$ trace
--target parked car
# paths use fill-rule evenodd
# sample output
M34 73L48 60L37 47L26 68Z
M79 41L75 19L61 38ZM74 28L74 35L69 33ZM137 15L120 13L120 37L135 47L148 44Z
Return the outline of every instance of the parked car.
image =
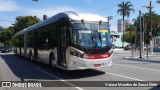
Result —
M2 53L7 52L11 52L12 50L11 46L0 46L0 52Z
M132 47L129 43L128 45L124 47L124 50L131 50Z

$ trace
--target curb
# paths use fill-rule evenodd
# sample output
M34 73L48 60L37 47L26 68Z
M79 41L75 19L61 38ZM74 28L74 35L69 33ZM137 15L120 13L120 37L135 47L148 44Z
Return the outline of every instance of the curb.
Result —
M137 61L148 62L156 63L160 63L160 60L154 60L142 58L136 58L124 57L124 59L129 60Z
M113 51L120 51L124 49L122 49L113 49Z

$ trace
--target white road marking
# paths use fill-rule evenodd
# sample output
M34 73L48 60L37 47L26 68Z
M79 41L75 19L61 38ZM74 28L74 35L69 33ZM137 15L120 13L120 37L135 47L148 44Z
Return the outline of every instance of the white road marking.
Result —
M125 65L119 64L112 64L115 65L127 67L139 69L147 70L151 71L160 72L160 70L151 69L138 67Z
M137 81L145 81L143 80L134 78L126 76L121 75L108 72L106 72L104 73L112 75L125 78Z
M83 90L85 90L81 88L76 86L75 85L68 82L64 80L53 75L49 73L44 71L44 70L37 68L36 69L48 75L50 75L50 76L55 78L68 84L76 88L76 89Z

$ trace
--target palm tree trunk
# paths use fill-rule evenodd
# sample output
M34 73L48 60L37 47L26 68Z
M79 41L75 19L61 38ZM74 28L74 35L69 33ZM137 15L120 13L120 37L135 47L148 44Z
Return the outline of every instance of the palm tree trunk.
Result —
M124 14L123 16L123 37L124 35ZM122 47L124 47L124 39L122 42Z

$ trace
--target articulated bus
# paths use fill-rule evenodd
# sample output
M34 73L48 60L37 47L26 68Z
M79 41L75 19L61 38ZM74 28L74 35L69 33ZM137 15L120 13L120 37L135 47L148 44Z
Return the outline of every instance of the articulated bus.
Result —
M66 70L71 70L90 69L94 69L103 67L107 67L112 65L112 55L113 51L112 48L110 32L108 23L106 18L95 14L83 13L76 13L71 11L67 11L65 12L59 13L43 21L28 27L20 31L13 36L12 41L13 46L13 50L16 55L19 55L26 58L48 64L54 68L58 68Z

